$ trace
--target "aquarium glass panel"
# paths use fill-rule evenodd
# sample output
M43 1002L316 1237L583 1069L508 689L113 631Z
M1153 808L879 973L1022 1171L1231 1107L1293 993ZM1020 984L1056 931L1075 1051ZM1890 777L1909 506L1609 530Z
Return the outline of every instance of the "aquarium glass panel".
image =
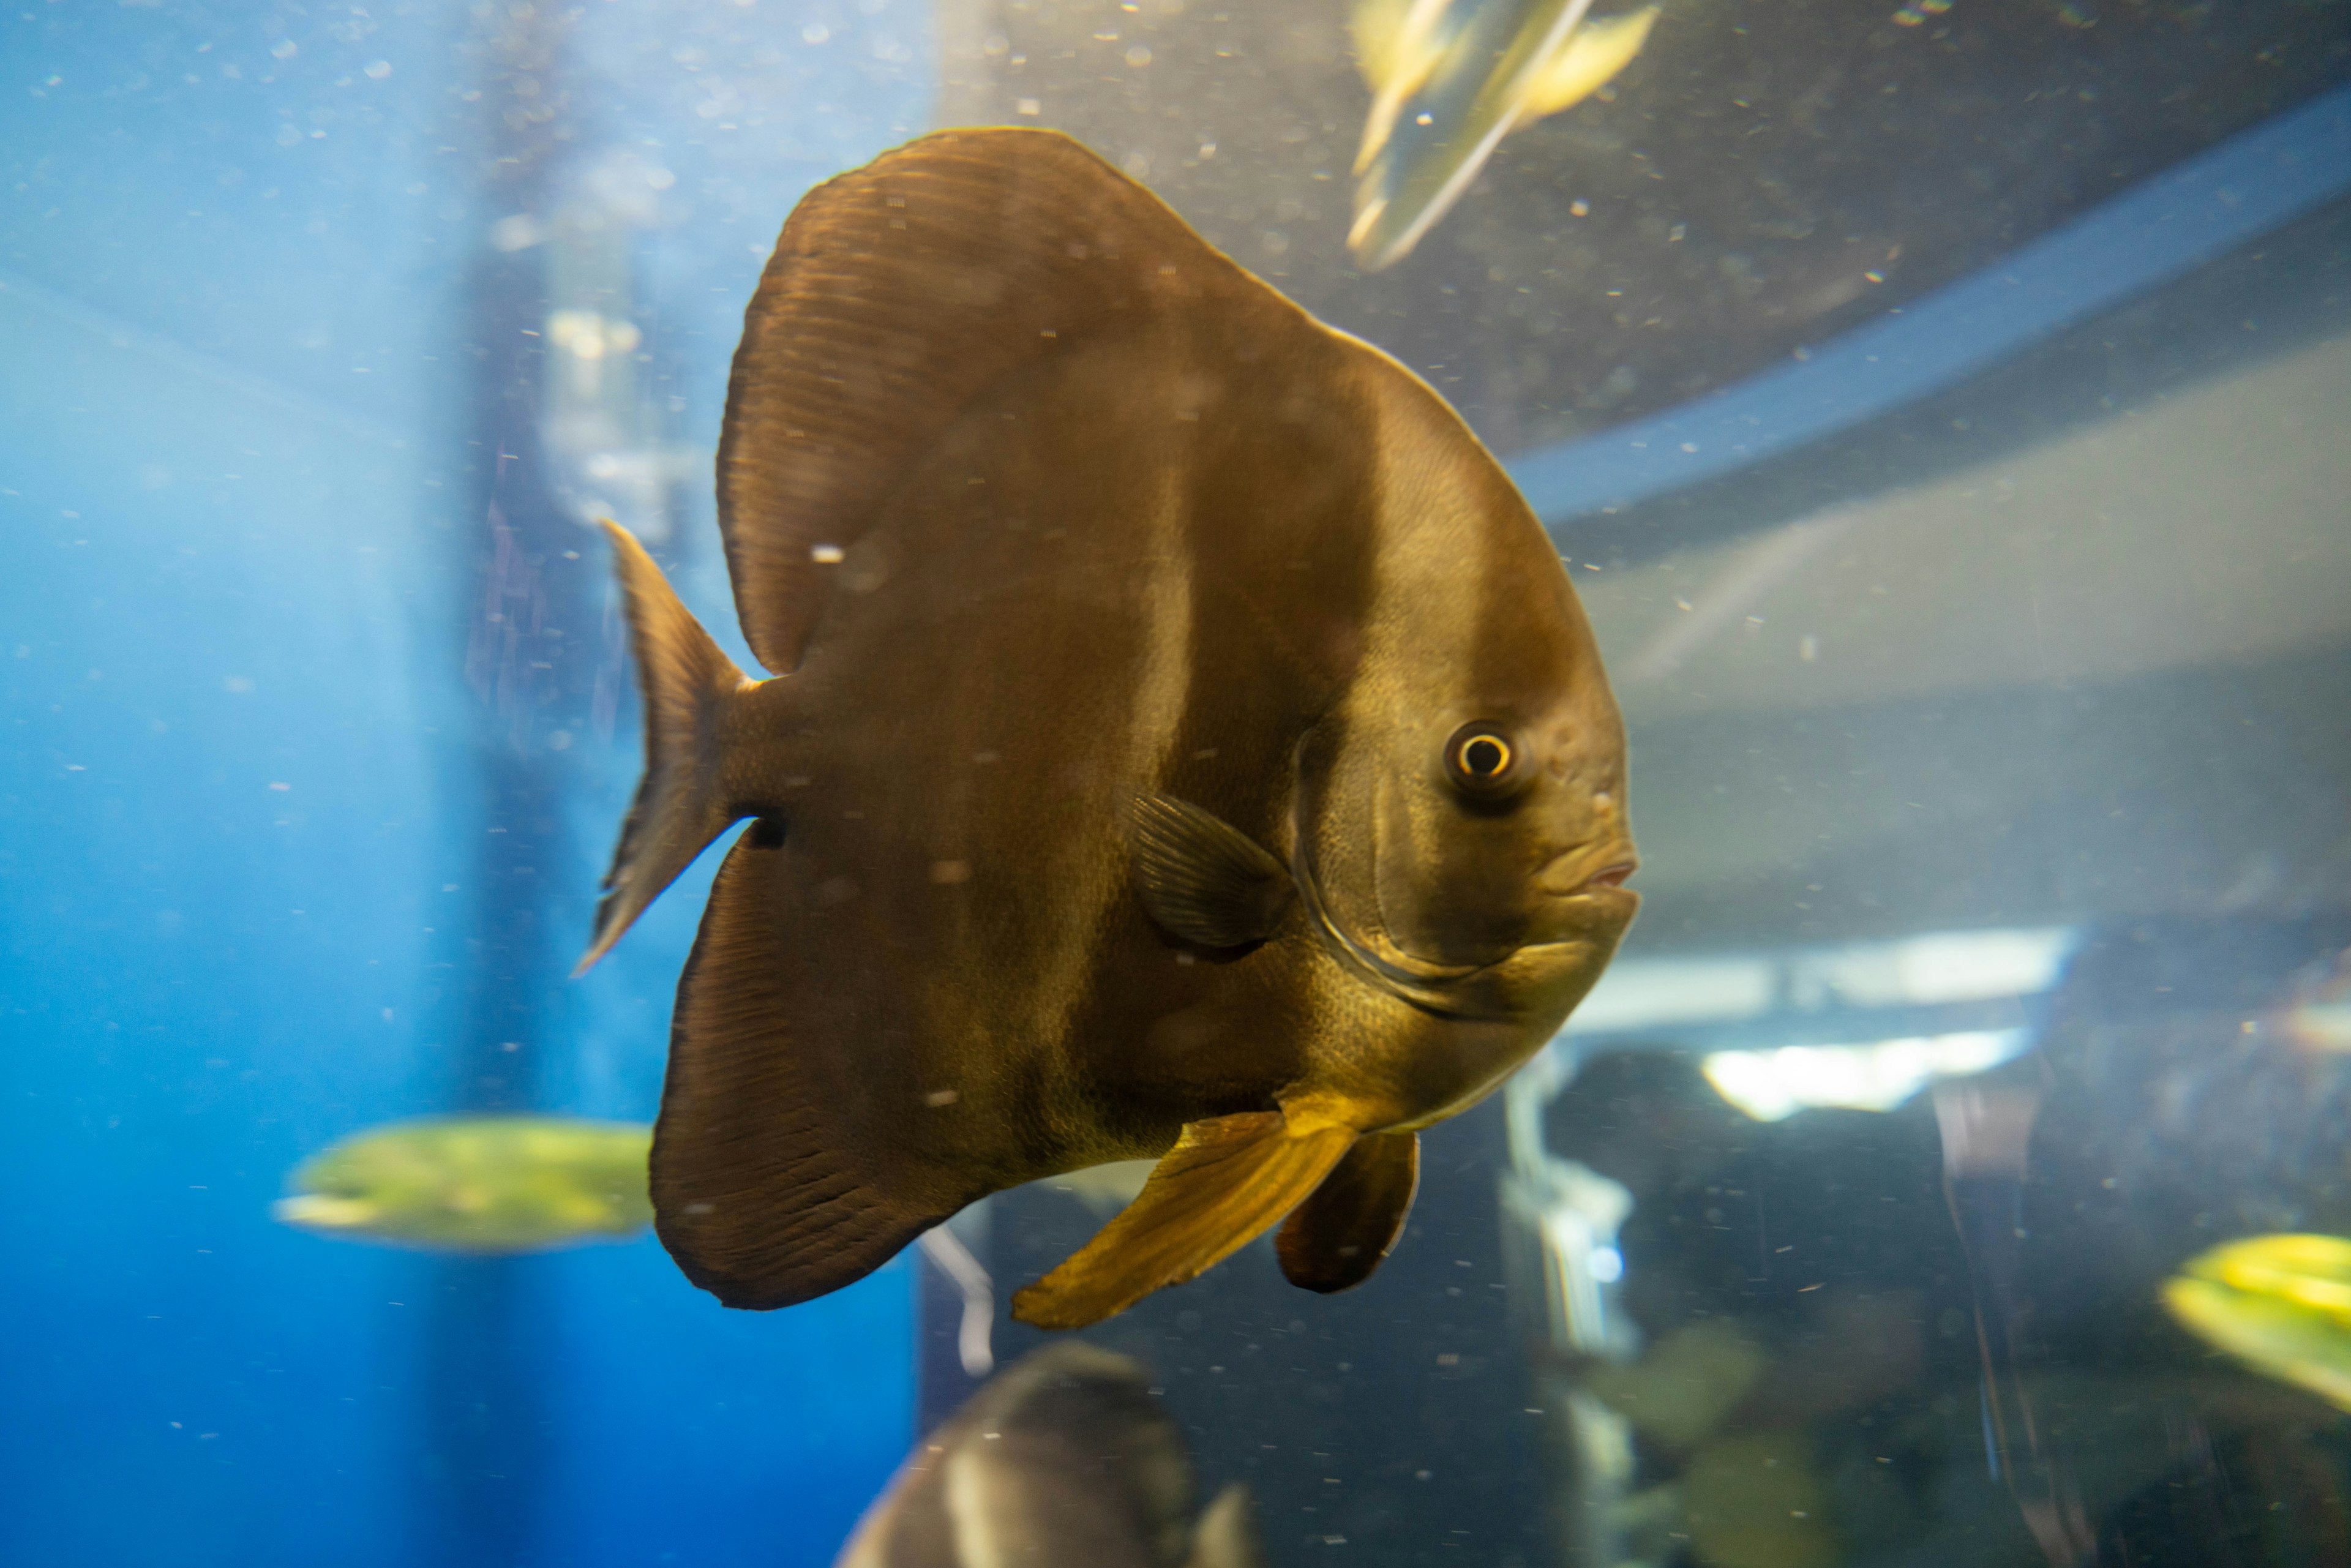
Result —
M335 5L31 0L0 22L0 1022L13 1176L0 1554L8 1563L1169 1568L2098 1568L2351 1563L2351 59L2344 4L1928 0L419 0Z

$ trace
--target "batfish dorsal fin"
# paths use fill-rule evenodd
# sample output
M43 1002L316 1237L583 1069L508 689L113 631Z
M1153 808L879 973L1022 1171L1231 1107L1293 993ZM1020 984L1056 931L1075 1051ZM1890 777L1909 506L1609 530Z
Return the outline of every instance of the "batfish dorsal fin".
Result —
M1294 1209L1277 1236L1277 1255L1286 1279L1294 1285L1322 1293L1333 1293L1363 1283L1376 1270L1400 1236L1417 1188L1419 1140L1414 1132L1370 1134L1360 1139L1310 1197Z
M1134 869L1138 890L1151 916L1163 929L1183 940L1211 948L1232 948L1265 939L1295 896L1295 885L1280 862L1253 841L1211 812L1173 797L1153 794L1135 797L1130 809Z
M1042 1329L1081 1328L1113 1315L1157 1289L1193 1279L1270 1228L1318 1186L1356 1139L1354 1129L1329 1121L1293 1124L1280 1111L1238 1113L1186 1124L1176 1146L1163 1157L1139 1197L1082 1249L1039 1281L1015 1294L1013 1317Z
M778 674L797 667L823 606L829 565L866 530L879 507L972 401L1011 371L1082 341L1087 331L1123 316L1241 301L1301 324L1305 316L1209 246L1153 194L1065 135L1041 130L998 128L932 133L817 188L792 212L749 307L733 369L716 467L719 516L742 628L757 658Z

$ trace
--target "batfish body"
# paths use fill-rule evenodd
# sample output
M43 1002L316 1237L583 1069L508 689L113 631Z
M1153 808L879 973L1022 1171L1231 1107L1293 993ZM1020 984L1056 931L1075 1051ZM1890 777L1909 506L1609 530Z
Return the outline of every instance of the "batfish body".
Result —
M1151 1396L1143 1367L1125 1357L1079 1341L1040 1349L999 1375L922 1444L861 1522L835 1568L982 1568L1029 1563L1063 1568L1259 1568L1263 1562L1245 1486L1229 1485L1194 1522L1195 1476L1189 1456L1175 1424Z
M632 539L612 528L646 702L648 769L608 881L590 962L707 842L741 818L682 980L652 1171L658 1231L689 1276L733 1306L779 1307L840 1288L986 1193L1107 1161L1165 1156L1134 1204L1014 1307L1029 1322L1073 1327L1200 1271L1290 1215L1280 1250L1293 1281L1333 1291L1366 1278L1398 1234L1416 1182L1416 1130L1474 1103L1545 1040L1595 979L1633 915L1620 719L1562 564L1502 471L1435 392L1384 354L1321 325L1205 243L1146 191L1058 133L997 129L930 135L813 191L792 214L746 318L719 456L720 519L747 641L775 678L749 681L712 644Z

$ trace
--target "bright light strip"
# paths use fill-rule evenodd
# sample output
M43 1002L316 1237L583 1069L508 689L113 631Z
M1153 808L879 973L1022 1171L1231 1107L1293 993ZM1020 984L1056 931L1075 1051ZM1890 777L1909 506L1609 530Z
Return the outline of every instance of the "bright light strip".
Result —
M2049 927L1930 933L1902 938L1762 955L1619 960L1608 970L1566 1026L1570 1035L1590 1035L1747 1020L1781 1013L1867 1008L1936 1006L2045 994L2056 986L2079 939L2073 928Z
M1704 1058L1701 1071L1724 1099L1755 1121L1778 1122L1804 1108L1830 1107L1884 1112L1896 1108L1934 1080L1979 1072L2011 1059L2026 1047L2027 1030L2011 1029L1888 1040L1874 1043L1784 1047L1774 1050L1717 1052Z

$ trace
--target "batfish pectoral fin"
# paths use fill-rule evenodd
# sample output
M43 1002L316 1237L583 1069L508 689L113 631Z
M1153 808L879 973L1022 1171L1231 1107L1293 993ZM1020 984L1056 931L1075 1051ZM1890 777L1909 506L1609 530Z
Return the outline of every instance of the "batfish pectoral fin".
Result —
M1315 1189L1357 1139L1354 1129L1325 1119L1293 1123L1279 1112L1239 1113L1189 1123L1132 1205L1102 1228L1088 1245L1012 1300L1013 1317L1040 1328L1074 1330L1113 1316L1155 1290L1195 1278L1268 1229Z
M1282 863L1250 838L1209 811L1168 795L1144 794L1133 799L1129 818L1134 882L1154 922L1179 939L1210 948L1238 947L1266 939L1296 895L1294 883Z
M1348 1290L1367 1280L1392 1249L1403 1229L1417 1188L1419 1140L1414 1132L1367 1134L1357 1141L1310 1197L1292 1211L1277 1237L1277 1252L1284 1276L1294 1285L1323 1294Z

